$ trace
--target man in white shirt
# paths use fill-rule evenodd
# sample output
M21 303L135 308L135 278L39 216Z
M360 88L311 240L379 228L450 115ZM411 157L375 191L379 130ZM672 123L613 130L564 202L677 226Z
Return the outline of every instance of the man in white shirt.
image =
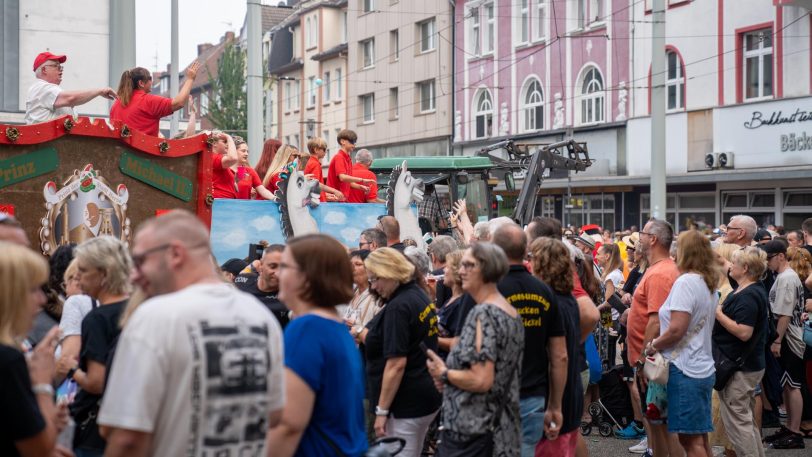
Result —
M96 89L73 91L65 91L58 85L62 82L63 64L67 59L65 55L55 55L49 52L43 52L36 57L33 66L37 80L30 86L26 104L26 113L25 118L26 124L31 124L45 122L68 114L75 116L73 107L87 103L96 97L101 96L112 100L116 98L116 92L110 87Z
M223 281L211 259L208 230L194 215L186 211L177 210L145 222L136 233L132 249L133 269L131 279L150 298L140 305L127 321L120 336L99 415L97 420L107 441L106 456L177 456L264 455L266 431L279 421L284 403L284 371L281 329L276 319L258 300Z

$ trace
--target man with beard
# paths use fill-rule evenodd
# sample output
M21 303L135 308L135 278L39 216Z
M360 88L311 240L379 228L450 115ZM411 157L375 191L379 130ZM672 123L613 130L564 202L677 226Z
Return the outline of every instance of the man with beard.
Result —
M254 296L264 304L278 320L283 329L289 321L289 309L278 299L279 285L279 268L284 245L278 244L273 244L264 249L259 265L258 274L237 275L234 282L237 288Z
M107 442L106 456L159 455L173 456L238 455L260 455L265 453L265 431L279 422L284 404L284 371L281 330L277 321L257 299L232 287L222 280L212 262L208 230L191 212L176 210L146 221L136 232L132 249L133 268L131 279L148 297L131 315L121 333L97 421Z

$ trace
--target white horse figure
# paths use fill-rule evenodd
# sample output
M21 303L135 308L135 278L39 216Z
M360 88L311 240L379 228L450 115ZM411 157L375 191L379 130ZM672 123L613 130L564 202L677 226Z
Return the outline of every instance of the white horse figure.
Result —
M424 192L424 184L422 179L413 177L407 168L407 163L404 159L401 166L394 168L390 176L386 205L387 209L387 214L396 218L400 227L401 240L408 238L413 239L421 249L425 249L425 244L422 237L422 232L420 228L417 215L411 209L411 202L422 203Z
M320 201L320 190L318 181L306 178L303 172L297 170L283 174L278 184L278 189L275 194L280 204L280 211L282 231L286 239L312 233L319 233L319 229L316 221L312 216L308 207L313 208L317 207Z

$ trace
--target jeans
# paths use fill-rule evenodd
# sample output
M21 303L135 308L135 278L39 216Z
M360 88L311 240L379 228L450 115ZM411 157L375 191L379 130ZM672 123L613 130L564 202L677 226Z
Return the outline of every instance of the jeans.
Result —
M543 436L544 428L544 418L546 406L546 400L544 396L534 396L525 398L520 400L520 413L522 432L521 457L533 457L534 455L536 446Z

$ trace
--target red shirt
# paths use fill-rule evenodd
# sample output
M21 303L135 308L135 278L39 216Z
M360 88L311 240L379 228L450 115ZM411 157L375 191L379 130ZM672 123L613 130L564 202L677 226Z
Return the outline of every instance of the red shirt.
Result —
M364 183L363 185L367 186L371 189L367 195L362 190L351 188L348 196L347 197L347 202L352 203L359 203L374 202L377 198L377 184L375 183L368 184ZM357 163L352 167L352 175L356 177L371 179L376 179L376 175L365 166Z
M262 185L261 180L255 170L248 166L238 166L235 178L238 190L238 199L251 199L251 190L261 185Z
M153 136L158 136L160 118L167 116L173 113L171 99L150 94L148 94L142 90L137 89L133 91L132 97L129 104L125 107L122 106L119 100L115 101L110 110L110 119L122 121L131 129Z
M322 184L324 183L323 178L323 173L321 161L315 155L311 155L305 167L304 172L305 175L312 175L312 178ZM326 194L322 191L320 194L320 199L322 202L326 201Z
M227 198L234 199L238 198L234 172L229 168L224 168L222 165L223 154L213 154L212 163L213 168L212 179L212 196L215 198Z
M339 175L343 174L352 176L352 162L349 154L342 149L339 149L338 153L333 158L330 163L328 170L327 185L338 190L347 197L349 195L351 190L350 183L345 183L339 179Z

